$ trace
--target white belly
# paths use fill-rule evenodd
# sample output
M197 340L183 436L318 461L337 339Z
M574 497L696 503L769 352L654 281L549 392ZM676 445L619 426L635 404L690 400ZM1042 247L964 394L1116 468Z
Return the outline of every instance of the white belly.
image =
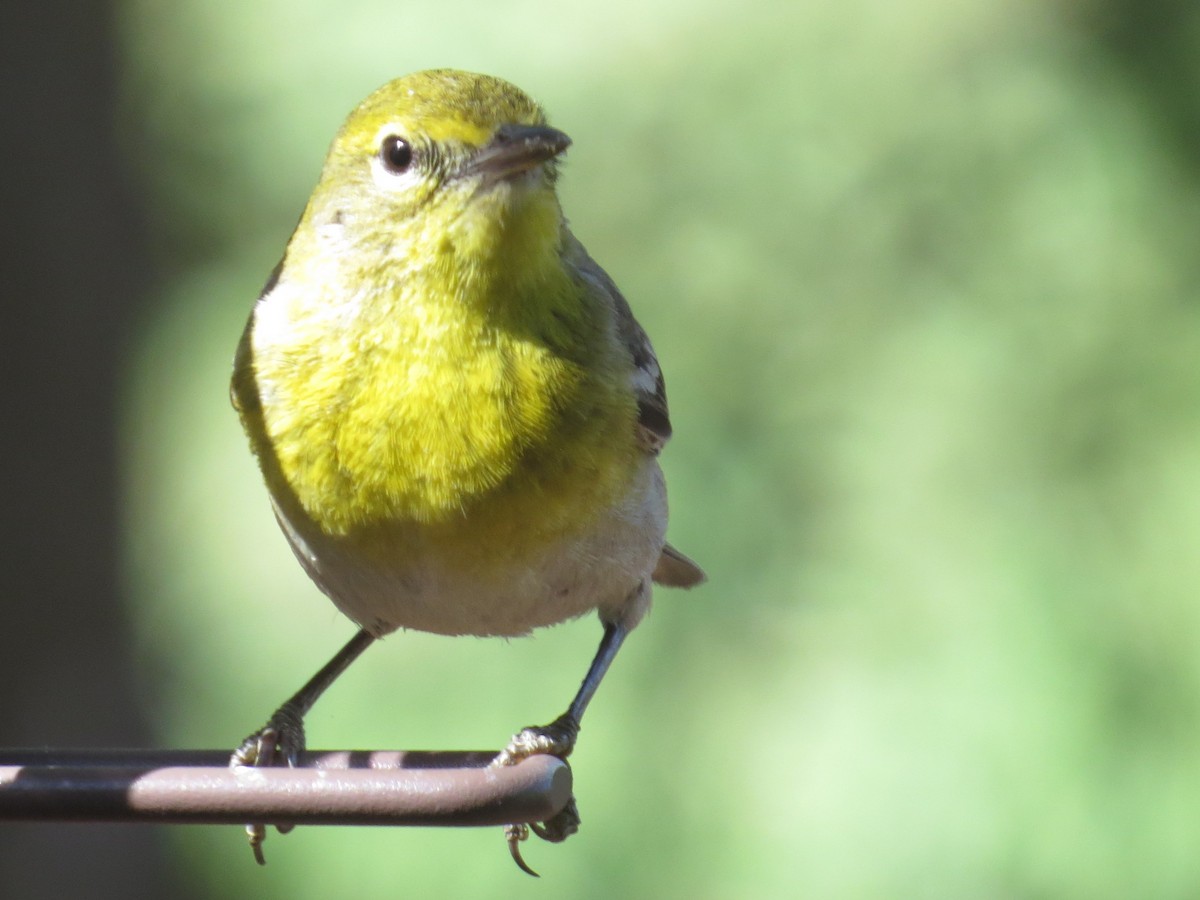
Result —
M465 560L456 561L439 554L403 553L404 565L365 559L346 538L327 535L301 514L289 516L276 504L276 515L299 560L313 580L351 620L378 637L402 627L447 635L515 636L598 609L605 618L632 619L631 628L646 610L625 609L630 604L647 604L649 580L664 543L667 514L664 481L656 460L648 457L624 498L583 530L561 537L558 543L537 553L492 564L483 572ZM421 525L414 524L397 533L397 542L410 550L423 542Z

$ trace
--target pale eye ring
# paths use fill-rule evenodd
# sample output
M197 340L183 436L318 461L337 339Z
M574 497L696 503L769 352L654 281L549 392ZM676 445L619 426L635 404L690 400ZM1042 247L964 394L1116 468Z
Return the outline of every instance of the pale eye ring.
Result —
M379 153L382 164L387 171L393 174L402 174L409 169L413 161L413 150L409 142L399 135L389 134L382 139Z

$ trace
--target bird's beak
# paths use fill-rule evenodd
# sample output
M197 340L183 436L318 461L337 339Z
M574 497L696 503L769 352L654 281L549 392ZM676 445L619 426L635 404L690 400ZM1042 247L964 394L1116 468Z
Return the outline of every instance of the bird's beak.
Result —
M523 173L562 154L571 144L570 138L562 132L546 126L503 125L496 132L491 141L466 162L460 173L465 176L482 175L487 182L495 182Z

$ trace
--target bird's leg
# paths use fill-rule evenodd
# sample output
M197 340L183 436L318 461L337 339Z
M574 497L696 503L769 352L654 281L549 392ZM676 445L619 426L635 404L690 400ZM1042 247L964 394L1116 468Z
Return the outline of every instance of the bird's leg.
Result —
M360 630L349 642L298 691L272 714L265 726L244 739L231 756L230 767L249 766L257 767L280 766L296 767L306 744L303 720L318 699L346 669L376 639L368 631ZM254 823L246 826L250 844L257 862L261 865L266 864L261 846L266 836L265 824ZM279 831L284 834L291 829L291 825L276 825Z
M368 631L360 630L341 650L271 716L265 726L246 738L234 752L230 764L236 766L265 766L284 765L295 767L305 747L303 719L318 699L346 669L376 639Z
M515 736L493 762L493 766L512 766L534 754L550 754L564 759L572 752L579 732L582 716L628 633L625 627L616 623L607 623L601 643L585 677L568 710L548 725L526 727Z
M548 754L564 759L574 750L583 715L630 629L622 622L607 622L598 650L578 691L566 712L546 726L533 726L522 729L493 761L491 766L511 766L535 754ZM511 824L505 827L505 837L514 860L527 874L538 875L523 861L518 844L527 839L530 829L542 839L559 843L577 831L580 821L573 796L564 808L547 822L530 824Z

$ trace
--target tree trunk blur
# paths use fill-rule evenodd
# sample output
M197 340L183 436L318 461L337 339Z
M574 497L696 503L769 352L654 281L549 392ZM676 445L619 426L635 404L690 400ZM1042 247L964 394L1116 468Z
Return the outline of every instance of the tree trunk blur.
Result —
M120 597L118 563L120 517L117 484L117 394L122 355L136 308L149 279L139 202L123 176L115 140L116 83L115 12L110 4L88 0L0 4L0 120L3 124L0 233L0 374L0 541L0 746L139 746L149 741L138 703L127 616ZM166 865L164 831L146 826L6 825L0 828L0 897L65 897L113 898L187 896Z

